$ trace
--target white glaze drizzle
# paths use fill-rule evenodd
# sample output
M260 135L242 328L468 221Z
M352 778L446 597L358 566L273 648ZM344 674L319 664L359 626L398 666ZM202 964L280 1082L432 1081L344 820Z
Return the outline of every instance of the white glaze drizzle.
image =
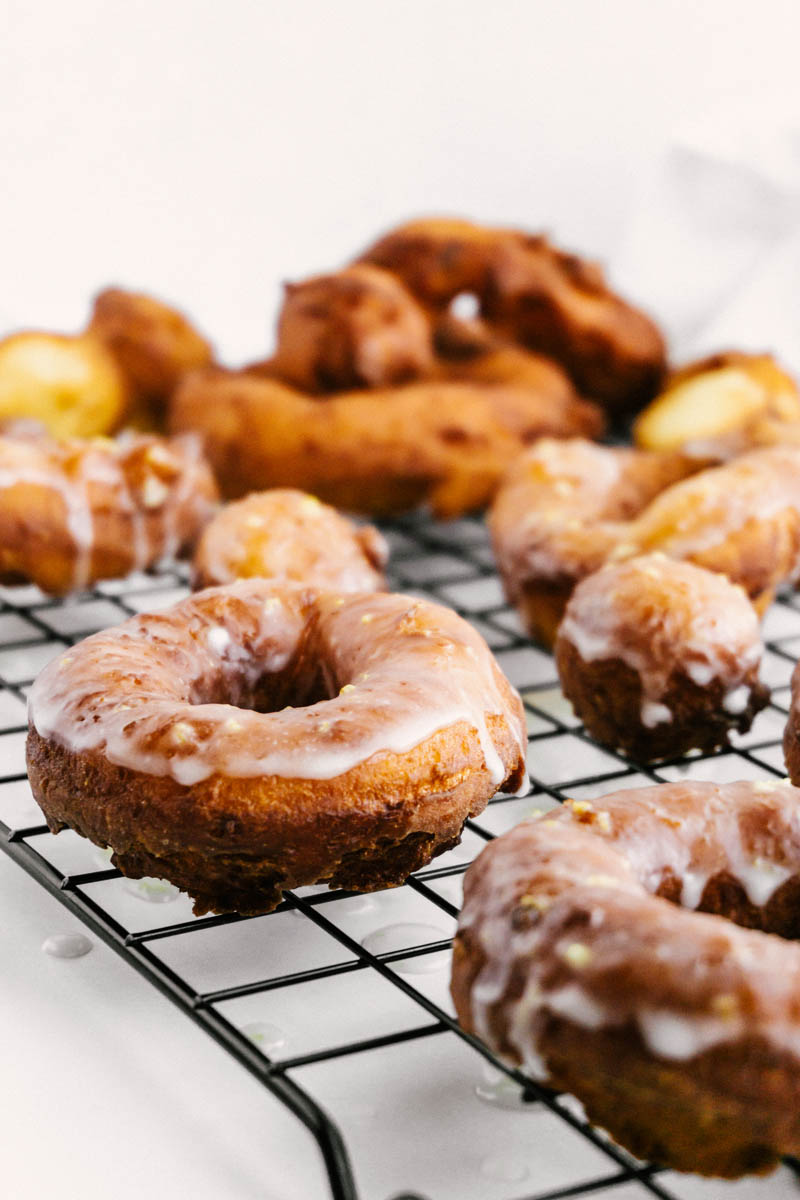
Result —
M636 672L642 684L642 724L649 728L672 719L672 714L662 701L676 670L685 673L697 686L706 687L716 678L725 681L726 696L741 707L726 709L732 713L745 711L752 687L744 681L752 675L763 654L757 614L744 593L722 575L655 553L608 566L578 584L571 598L559 629L559 637L571 642L584 662L620 660Z
M187 787L220 772L235 777L273 776L324 780L342 775L379 753L405 754L438 731L464 722L476 731L487 770L496 788L509 774L493 741L487 718L496 714L511 733L523 762L526 744L520 703L478 633L449 610L397 595L320 596L298 588L274 588L264 581L245 581L201 593L166 613L135 618L117 629L93 636L48 665L31 690L28 715L39 734L77 752L100 751L114 764L155 775L169 775ZM237 694L245 696L259 678L281 671L292 658L310 621L317 624L313 654L325 658L339 696L302 707L267 714L235 706ZM222 679L235 703L202 703L203 689ZM191 704L192 680L207 681L196 685L199 703Z
M708 880L723 871L739 881L752 903L762 908L784 881L800 875L800 790L772 781L718 786L698 784L665 785L623 793L596 801L600 809L581 801L549 814L546 821L524 822L489 846L468 871L459 931L470 929L482 947L483 964L469 992L474 1030L491 1045L494 1039L493 1007L500 1004L505 1012L505 1037L537 1080L548 1077L539 1039L549 1012L589 1032L634 1021L651 1054L673 1061L688 1061L712 1046L753 1034L800 1058L800 1025L784 1015L796 1008L792 998L800 982L800 947L704 914L669 917L668 902L646 896L660 886L667 868L683 882L683 904L698 905ZM602 940L607 928L612 957L650 953L654 972L671 969L679 986L687 979L686 1001L673 1008L619 993L612 1006L592 990L595 936L599 936L598 969L602 971ZM590 922L574 944L553 943L547 919L574 888L582 889L579 907L592 913ZM703 938L709 938L712 957L721 954L720 936L728 936L731 948L723 960L729 991L715 993L703 973ZM789 855L784 861L754 856L754 838L764 840L758 828L769 828L777 856ZM523 992L515 1002L504 999L513 970L522 966L526 976ZM521 907L539 917L531 925L509 926L509 913ZM740 986L745 996L766 999L745 1018L737 1001ZM694 973L709 996L703 1009L692 1008ZM552 975L552 958L575 965L567 978ZM644 905L652 905L652 931L635 905L637 889ZM693 869L696 856L713 858L713 864ZM576 819L601 832L599 838L576 825ZM483 859L494 859L489 871Z

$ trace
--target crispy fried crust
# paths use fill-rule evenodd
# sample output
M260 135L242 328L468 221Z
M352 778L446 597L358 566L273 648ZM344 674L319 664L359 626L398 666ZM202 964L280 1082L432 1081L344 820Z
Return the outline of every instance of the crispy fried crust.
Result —
M107 439L55 440L39 436L0 436L0 583L31 581L52 594L64 594L99 580L121 576L190 547L213 512L218 490L195 437L160 438L142 435L115 442Z
M591 803L575 801L538 822L525 821L486 848L466 874L464 904L453 951L452 992L460 1024L508 1061L527 1069L536 1079L577 1095L592 1120L633 1153L679 1170L732 1178L773 1169L780 1155L800 1150L797 989L800 984L800 953L793 941L800 933L800 792L773 780L769 783L673 784L616 793Z
M521 703L476 633L451 611L403 597L372 594L344 597L251 580L198 594L171 610L139 618L82 642L40 675L32 693L27 758L32 789L54 832L67 826L114 850L114 862L129 876L158 875L189 891L197 911L265 912L275 907L284 889L319 882L363 891L392 885L458 841L465 818L477 814L500 785L518 786L524 774L524 722ZM413 743L396 751L383 748L395 738Z
M150 296L111 286L96 296L88 330L102 341L115 358L127 382L131 396L129 420L146 428L163 427L165 401L187 371L209 365L213 360L213 350L210 344L178 310Z
M598 266L557 250L543 237L506 229L493 229L458 220L430 218L411 222L390 232L363 253L360 260L395 272L421 302L441 312L461 293L475 295L483 317L500 335L554 358L566 368L583 394L599 399L615 417L640 409L657 391L665 370L665 343L653 321L609 290Z
M193 587L197 589L229 583L236 579L258 577L345 592L384 589L386 582L382 570L388 559L388 545L374 526L358 526L315 497L294 489L272 489L226 505L204 530L197 545L193 561Z
M207 450L224 494L230 497L274 486L300 487L345 510L367 513L397 513L427 502L440 516L453 516L486 505L509 461L525 446L546 432L560 435L597 430L596 408L576 402L572 391L536 393L528 386L450 382L423 382L382 390L339 393L321 401L260 375L212 370L188 375L170 399L170 426L173 431L196 430L204 436Z
M431 373L434 361L429 317L399 279L388 272L366 265L357 265L286 286L284 302L279 319L276 349L272 364L276 374L288 384L308 393L323 393L368 387L379 388L402 383Z

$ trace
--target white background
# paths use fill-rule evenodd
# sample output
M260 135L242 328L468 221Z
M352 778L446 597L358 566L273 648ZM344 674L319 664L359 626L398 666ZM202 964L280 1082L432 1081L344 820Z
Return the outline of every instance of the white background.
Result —
M47 4L5 0L0 36L0 324L75 328L83 322L91 292L111 281L146 288L185 305L231 361L267 352L280 281L338 264L395 221L417 213L446 212L552 230L563 244L614 260L633 208L673 128L714 103L796 95L800 10L794 0L649 0L494 0L309 3L75 0ZM0 1005L4 1195L20 1200L57 1193L63 1200L191 1194L197 1200L309 1197L319 1185L308 1141L250 1081L101 947L72 964L44 959L38 949L45 936L71 926L59 907L0 859ZM266 1185L261 1170L265 1158L273 1164Z

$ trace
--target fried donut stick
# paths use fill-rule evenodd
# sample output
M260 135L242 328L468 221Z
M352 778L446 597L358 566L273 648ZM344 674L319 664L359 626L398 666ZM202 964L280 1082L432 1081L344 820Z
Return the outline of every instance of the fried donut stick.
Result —
M475 295L482 316L501 336L556 359L569 373L582 393L599 399L616 418L640 408L657 390L665 368L665 348L660 332L650 319L610 290L599 267L551 246L545 238L512 230L483 227L459 220L430 218L408 223L388 233L361 255L360 259L396 273L420 301L436 312L443 312L459 294Z
M193 587L197 589L229 583L240 578L268 578L278 582L295 582L332 591L348 592L382 590L386 584L382 571L388 559L388 546L382 535L372 526L359 526L313 496L295 489L272 489L224 506L202 533L193 559Z
M432 373L433 363L430 322L426 314L402 283L388 272L366 265L357 265L286 286L284 304L279 317L277 345L272 364L275 374L289 384L312 394L366 387L379 388L401 383Z
M196 437L157 438L150 436L127 437L115 442L104 439L58 441L39 436L0 436L0 583L30 581L56 596L88 586L98 580L122 576L190 546L212 513L217 489Z
M322 402L257 374L212 370L187 376L171 398L170 425L173 431L196 430L205 436L208 453L225 496L233 497L269 487L299 487L344 510L366 513L399 513L428 502L439 516L456 516L488 502L509 461L527 444L546 431L561 434L596 429L596 409L576 402L571 391L558 397L537 395L528 387L448 382L420 382L382 391L339 393Z

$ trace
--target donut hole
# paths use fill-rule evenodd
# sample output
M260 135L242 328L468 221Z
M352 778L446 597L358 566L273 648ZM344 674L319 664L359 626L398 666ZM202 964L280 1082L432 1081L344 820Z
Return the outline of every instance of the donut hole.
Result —
M754 904L743 885L731 872L723 871L709 878L706 883L695 911L719 916L742 927L776 935L786 940L800 940L800 874L790 877L776 887L771 896L761 905ZM672 872L666 872L656 894L680 907L690 907L682 903L683 880Z
M263 714L276 713L288 708L304 708L333 698L346 681L337 685L320 661L310 663L308 651L301 645L287 664L278 670L259 670L253 661L246 657L224 665L224 670L195 680L187 700L193 705L222 704Z

